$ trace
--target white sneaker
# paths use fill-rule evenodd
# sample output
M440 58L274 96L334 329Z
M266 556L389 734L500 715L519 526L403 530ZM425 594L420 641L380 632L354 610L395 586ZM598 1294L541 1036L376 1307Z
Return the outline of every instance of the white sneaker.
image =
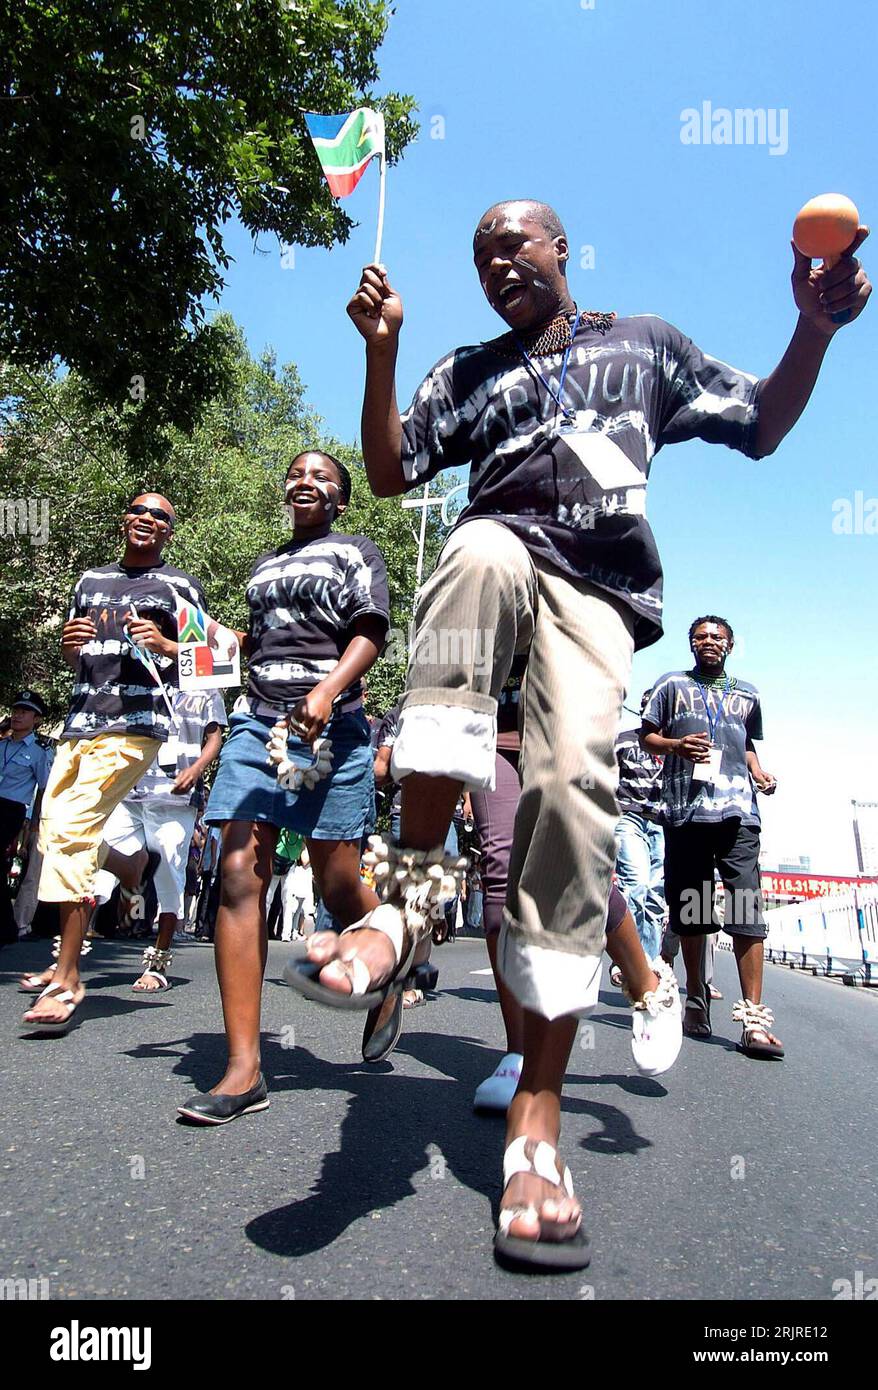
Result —
M487 1110L506 1113L519 1083L523 1062L523 1055L512 1053L503 1057L493 1074L479 1085L475 1093L473 1107L475 1111Z
M624 979L622 971L617 965L613 964L609 970L609 978L611 983L615 988L619 989L623 988L624 983Z
M679 1054L682 1044L682 1011L678 985L674 972L660 957L651 963L651 969L660 977L656 990L647 992L642 1000L632 1005L633 1017L632 1053L638 1070L644 1075L656 1076L670 1069Z

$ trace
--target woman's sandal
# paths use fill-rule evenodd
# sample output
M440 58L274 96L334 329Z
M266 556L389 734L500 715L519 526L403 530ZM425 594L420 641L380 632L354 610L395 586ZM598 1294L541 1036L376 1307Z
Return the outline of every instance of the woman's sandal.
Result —
M541 1219L537 1205L501 1207L494 1243L495 1254L500 1262L520 1266L524 1265L557 1270L576 1270L586 1268L590 1261L590 1244L581 1226L581 1215L576 1222L555 1222ZM574 1197L572 1178L568 1167L562 1167L557 1152L549 1143L521 1136L512 1142L506 1150L503 1163L504 1191L516 1174L532 1174L553 1185L558 1191L560 1200ZM539 1235L535 1240L509 1235L509 1229L514 1222L522 1217L539 1222Z
M120 921L129 924L133 921L143 921L145 914L145 896L147 888L161 862L161 855L155 851L149 851L147 861L136 889L128 889L120 884L119 897Z
M387 936L394 948L395 964L389 979L379 986L372 986L369 967L359 958L338 962L345 968L352 989L347 994L320 982L319 974L331 963L312 960L308 953L310 938L295 948L284 970L284 980L299 994L330 1007L350 1011L377 1009L392 994L404 989L413 970L417 946L430 933L434 921L443 913L443 903L457 893L468 861L461 857L446 857L441 846L432 851L408 851L384 842L378 835L369 839L370 847L362 862L371 869L382 901L361 920L341 933L340 939L351 932L366 929L378 930Z
M44 979L42 975L53 973L57 967L57 961L60 953L61 939L60 935L53 938L53 947L52 952L54 963L41 972L31 972L24 975L21 979L19 986L19 992L31 994L39 994L53 981ZM85 939L82 944L80 951L80 958L86 957L92 948L92 941Z
M157 989L137 989L137 981L132 986L132 991L140 995L150 997L161 994L172 988L171 982L167 979L166 972L173 958L173 953L169 950L163 950L150 946L144 950L142 961L144 968L139 978L149 977L159 981Z
M770 1041L770 1031L774 1023L772 1011L762 1004L755 1004L748 1000L741 999L733 1006L732 1019L743 1024L742 1040L736 1044L737 1050L754 1059L781 1058L785 1055L783 1046Z
M76 1011L85 994L77 1001L72 990L64 989L60 984L51 983L43 989L36 1002L46 997L51 997L68 1011L64 1020L29 1020L22 1018L19 1029L23 1035L37 1032L59 1034L65 1033L72 1027Z

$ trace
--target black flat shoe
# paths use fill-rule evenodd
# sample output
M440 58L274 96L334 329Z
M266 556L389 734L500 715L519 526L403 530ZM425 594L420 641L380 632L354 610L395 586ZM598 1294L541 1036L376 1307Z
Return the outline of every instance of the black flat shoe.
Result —
M377 1021L384 1005L380 1005L368 1013L365 1025L362 1042L362 1054L364 1062L377 1063L388 1057L395 1047L401 1034L403 1021L403 996L400 992L395 995L393 1008L387 1020L382 1027L376 1028Z
M177 1113L184 1118L196 1123L208 1125L219 1125L227 1123L243 1114L268 1108L270 1103L265 1077L261 1073L257 1085L242 1095L212 1094L195 1094L177 1109Z

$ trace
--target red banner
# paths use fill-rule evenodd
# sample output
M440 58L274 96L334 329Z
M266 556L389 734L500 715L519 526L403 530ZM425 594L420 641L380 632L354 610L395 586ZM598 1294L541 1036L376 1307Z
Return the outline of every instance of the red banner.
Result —
M774 897L788 897L796 899L809 899L850 893L854 887L870 887L878 884L878 878L873 878L827 875L800 875L763 871L761 873L761 886L764 894Z

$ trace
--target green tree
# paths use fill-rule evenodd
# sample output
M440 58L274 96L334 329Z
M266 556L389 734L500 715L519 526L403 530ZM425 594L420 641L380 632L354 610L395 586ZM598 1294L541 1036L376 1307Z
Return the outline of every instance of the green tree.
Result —
M162 448L148 467L139 468L119 442L118 409L95 405L75 372L56 380L47 371L38 376L8 365L0 371L3 424L0 430L0 647L0 706L24 683L33 685L48 697L54 716L64 714L72 678L60 655L59 637L72 587L85 568L108 563L120 554L122 511L134 492L152 488L171 497L180 521L166 557L203 581L212 615L235 627L247 626L245 588L255 557L283 542L289 527L282 510L282 479L293 456L306 447L327 447L351 468L354 484L353 501L338 529L371 536L386 558L391 591L393 638L370 679L371 707L386 710L401 693L405 671L405 640L412 608L417 548L409 512L401 511L398 500L373 497L355 446L333 439L307 404L296 367L279 364L270 350L252 359L240 330L229 316L222 316L221 328L229 348L229 374L225 390L208 403L192 435L167 427ZM437 553L442 532L434 514L428 528L427 573ZM31 507L23 529L16 508ZM45 537L39 532L42 515L49 519Z
M0 12L0 358L32 368L60 360L73 368L96 401L130 407L110 420L135 458L155 453L157 426L169 423L191 430L203 403L227 387L235 360L220 322L205 323L206 301L218 298L228 263L223 228L235 212L252 234L274 233L285 242L329 246L348 237L352 222L330 195L304 125L303 110L345 111L366 103L385 114L389 161L393 162L415 134L412 98L395 94L375 97L376 55L389 19L386 0L143 0L143 4L96 4L91 0L18 0Z

